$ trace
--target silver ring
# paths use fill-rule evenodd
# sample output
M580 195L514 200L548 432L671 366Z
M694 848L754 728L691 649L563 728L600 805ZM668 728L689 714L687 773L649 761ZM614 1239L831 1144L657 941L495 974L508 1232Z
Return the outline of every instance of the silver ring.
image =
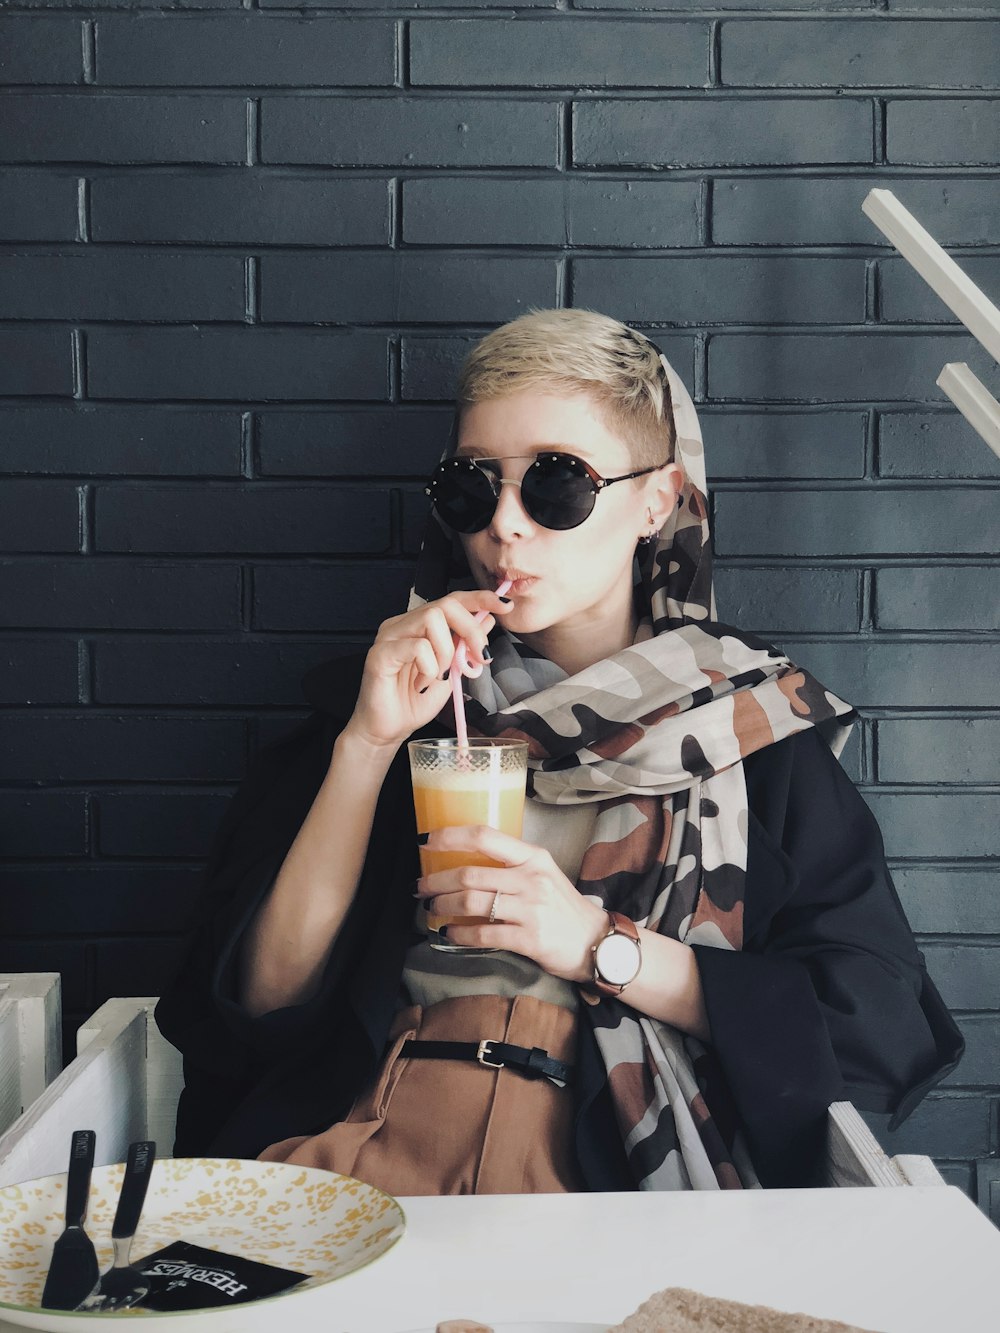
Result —
M492 925L496 919L498 902L502 896L500 892L496 892L494 897L489 916L488 921Z

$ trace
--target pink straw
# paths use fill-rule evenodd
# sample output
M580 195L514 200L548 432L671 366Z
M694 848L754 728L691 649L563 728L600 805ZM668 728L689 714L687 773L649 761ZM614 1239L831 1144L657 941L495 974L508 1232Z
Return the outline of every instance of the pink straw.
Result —
M463 677L476 678L482 673L482 666L471 666L468 661L468 645L465 640L459 640L450 667L453 707L456 725L456 734L460 751L469 748L462 682ZM511 587L513 581L507 578L495 590L497 595L503 597ZM490 613L483 609L473 617L477 623L481 623Z

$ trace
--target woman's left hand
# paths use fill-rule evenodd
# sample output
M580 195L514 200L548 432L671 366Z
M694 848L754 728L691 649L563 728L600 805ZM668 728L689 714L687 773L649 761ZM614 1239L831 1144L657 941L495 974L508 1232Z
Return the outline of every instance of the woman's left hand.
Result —
M472 852L502 863L497 866L469 866L427 874L417 881L418 896L428 904L432 899L434 916L489 918L495 900L497 905L493 924L447 926L447 940L455 945L497 948L531 958L551 975L580 984L592 977L591 949L608 929L605 910L580 894L546 850L485 826L452 826L428 834L427 851Z

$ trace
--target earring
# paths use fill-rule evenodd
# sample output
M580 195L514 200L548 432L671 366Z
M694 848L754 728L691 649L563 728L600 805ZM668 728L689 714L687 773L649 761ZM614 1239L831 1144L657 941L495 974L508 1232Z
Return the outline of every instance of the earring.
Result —
M639 536L638 540L639 544L649 545L659 536L659 529L655 528L651 509L647 507L647 521L650 526L650 531Z

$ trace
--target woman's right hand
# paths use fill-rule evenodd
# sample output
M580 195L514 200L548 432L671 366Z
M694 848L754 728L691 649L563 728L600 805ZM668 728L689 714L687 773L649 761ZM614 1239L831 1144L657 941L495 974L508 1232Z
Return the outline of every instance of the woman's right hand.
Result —
M511 608L493 592L479 589L454 593L383 622L367 656L358 701L346 730L377 749L397 749L414 731L430 722L442 708L451 691L450 680L441 679L451 665L458 639L467 641L471 665L484 663L483 651L497 618ZM476 622L475 615L484 610L489 613L482 622Z

